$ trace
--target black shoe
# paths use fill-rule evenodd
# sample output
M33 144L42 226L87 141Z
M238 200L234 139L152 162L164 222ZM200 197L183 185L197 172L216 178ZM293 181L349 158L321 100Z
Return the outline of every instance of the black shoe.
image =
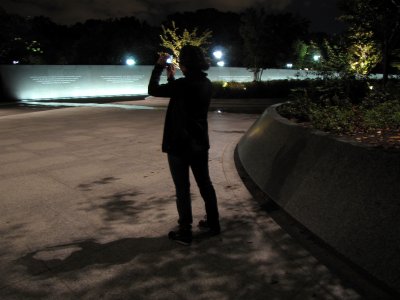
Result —
M168 236L169 238L170 239L178 243L183 245L188 246L191 244L192 240L192 232L188 230L176 230L178 231L173 231L169 232Z
M198 227L201 229L207 229L207 230L209 229L209 225L208 224L207 219L202 219L204 220L200 220L198 224Z
M199 221L198 226L200 229L205 231L210 235L216 235L220 234L221 231L220 226L219 224L211 226L210 225L207 220L208 219L204 219Z

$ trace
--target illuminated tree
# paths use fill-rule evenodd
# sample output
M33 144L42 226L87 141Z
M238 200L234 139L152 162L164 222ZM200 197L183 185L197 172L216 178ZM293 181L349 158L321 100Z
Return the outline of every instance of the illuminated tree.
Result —
M364 35L373 34L369 38L374 41L377 46L379 46L382 58L383 79L385 83L388 78L389 67L393 51L395 49L399 39L400 31L400 0L339 0L339 8L344 12L340 19L346 22L349 26L349 33L354 36L358 33Z
M358 31L360 32L355 32L351 39L353 41L349 49L350 62L349 60L350 67L355 73L362 76L366 76L370 74L372 69L382 60L382 55L379 48L379 45L374 41L372 32L366 32Z
M183 46L187 45L191 45L200 47L205 54L207 51L207 46L212 36L212 31L207 30L199 34L196 28L191 31L185 29L180 33L179 27L176 27L175 23L176 22L172 21L172 27L168 28L162 25L162 34L160 35L161 41L161 46L172 51L173 57L174 55L173 62L174 64L178 64L179 55L181 50Z
M400 71L400 45L398 49L397 47L397 49L393 51L393 60L391 66L395 68Z

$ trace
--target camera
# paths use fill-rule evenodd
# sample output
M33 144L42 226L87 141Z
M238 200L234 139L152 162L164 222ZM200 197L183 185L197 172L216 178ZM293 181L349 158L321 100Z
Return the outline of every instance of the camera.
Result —
M170 55L168 59L166 61L167 64L172 64L173 60L173 55Z

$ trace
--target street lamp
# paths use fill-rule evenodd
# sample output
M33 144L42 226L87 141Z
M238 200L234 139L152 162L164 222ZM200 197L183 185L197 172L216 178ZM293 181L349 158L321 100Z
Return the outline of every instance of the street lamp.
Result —
M313 56L314 61L317 62L320 60L321 57L322 56L317 54Z
M214 50L213 54L214 58L216 61L217 66L222 67L226 66L225 65L225 63L222 59L224 56L224 54L222 50L221 49L217 49L215 50Z
M219 60L220 59L223 57L223 52L220 50L215 50L213 53L214 57Z
M131 66L135 65L136 63L135 59L131 57L130 57L126 59L126 65Z

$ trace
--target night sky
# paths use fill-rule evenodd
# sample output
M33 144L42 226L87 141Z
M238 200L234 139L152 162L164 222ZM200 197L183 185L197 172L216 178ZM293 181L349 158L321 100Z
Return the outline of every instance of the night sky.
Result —
M142 20L146 20L153 25L157 25L166 15L180 11L193 11L199 9L212 7L222 11L231 11L238 12L261 1L255 0L141 0L2 0L0 6L4 8L8 13L16 13L25 16L35 16L42 15L50 18L55 22L61 24L71 24L84 21L88 19L102 19L129 16L134 16ZM337 0L265 0L261 2L270 10L277 12L286 11L295 12L311 20L311 31L337 32L341 30L341 26L334 18L339 14L336 5Z

